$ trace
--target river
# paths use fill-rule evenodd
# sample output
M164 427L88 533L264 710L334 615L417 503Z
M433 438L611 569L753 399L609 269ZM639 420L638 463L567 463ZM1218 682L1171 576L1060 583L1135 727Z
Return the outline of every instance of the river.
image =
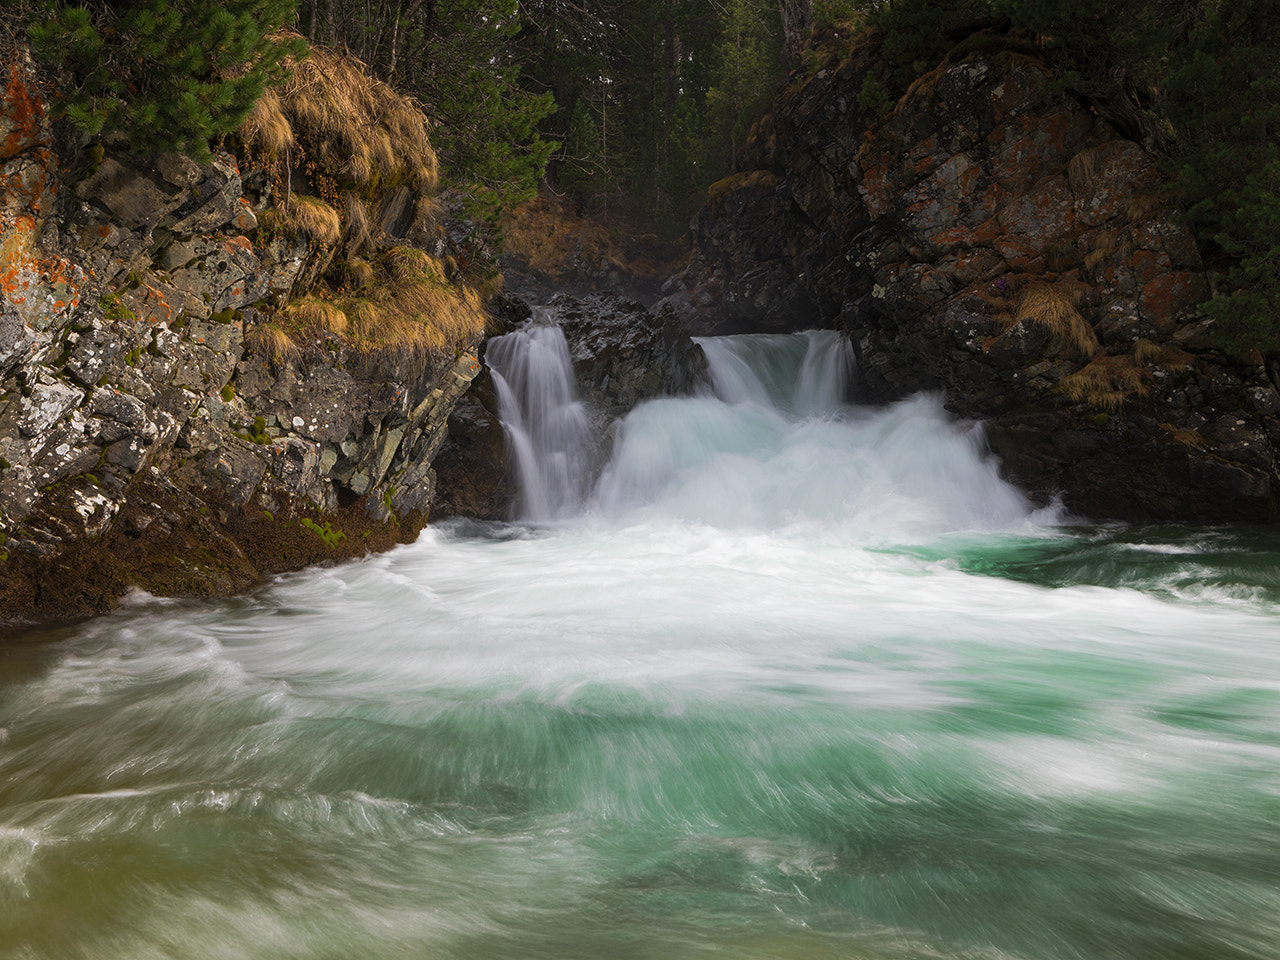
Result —
M576 410L553 432L515 421L532 462L553 463L525 494L525 522L431 526L417 543L366 560L284 576L229 601L173 601L135 595L117 613L0 650L0 954L5 960L295 958L881 960L1229 960L1280 957L1280 536L1266 530L1085 524L1029 505L999 478L974 425L957 424L928 396L871 411L842 405L848 348L830 334L706 341L718 392L642 404L620 426L608 464L580 477L599 445Z

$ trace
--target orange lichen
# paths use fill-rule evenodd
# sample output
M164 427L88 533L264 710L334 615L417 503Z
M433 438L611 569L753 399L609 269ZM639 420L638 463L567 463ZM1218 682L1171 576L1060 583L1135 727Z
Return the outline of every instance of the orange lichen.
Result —
M4 98L4 115L9 120L10 128L0 145L0 159L8 159L36 144L40 138L44 112L43 103L33 89L23 64L15 59L10 62Z

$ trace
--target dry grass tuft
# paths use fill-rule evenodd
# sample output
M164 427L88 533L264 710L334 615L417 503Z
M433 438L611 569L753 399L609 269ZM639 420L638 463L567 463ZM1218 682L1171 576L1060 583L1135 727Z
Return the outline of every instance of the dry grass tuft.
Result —
M1171 440L1184 446L1199 449L1206 449L1209 445L1205 437L1197 430L1193 429L1179 428L1169 423L1159 423L1159 428L1167 434Z
M1073 156L1066 166L1066 175L1073 194L1078 197L1090 192L1098 171L1099 148L1093 147L1082 151Z
M1086 271L1091 272L1111 257L1119 250L1121 242L1121 231L1111 229L1102 231L1093 238L1090 249L1083 259L1083 265Z
M479 293L470 287L447 282L445 265L435 257L415 248L403 247L391 250L386 264L391 283L375 284L369 296L342 301L342 307L349 321L348 335L358 346L373 350L385 350L412 356L450 351L483 334L488 319Z
M339 273L341 288L346 291L354 293L360 293L372 287L377 281L377 276L374 266L361 257L351 257L341 263L338 269Z
M332 303L315 297L309 297L288 306L284 312L286 317L301 329L321 329L341 336L345 334L348 328L348 319L345 313Z
M1085 293L1078 288L1087 288L1085 284L1073 285L1065 293L1056 288L1045 285L1033 286L1024 293L1015 315L1015 321L1028 320L1046 329L1052 337L1054 349L1059 352L1070 349L1090 358L1099 350L1099 343L1090 324L1082 317L1077 308Z
M1179 371L1194 368L1195 358L1190 354L1173 345L1158 344L1146 339L1139 339L1134 345L1133 355L1136 363L1143 366L1157 367L1170 371Z
M711 184L708 190L708 202L714 205L718 204L731 193L737 190L749 187L760 187L766 190L770 190L776 187L780 181L779 177L770 171L764 170L757 170L733 174Z
M1132 357L1099 355L1080 370L1063 378L1057 388L1076 403L1087 403L1097 409L1113 413L1119 410L1127 398L1136 395L1145 395L1149 389L1144 371L1134 364Z
M349 257L354 257L375 243L374 230L367 204L359 197L349 192L344 195L346 216L342 234L344 252Z
M293 127L284 114L279 96L274 89L267 89L258 100L241 130L242 139L249 148L272 160L294 145Z
M278 364L298 355L299 347L286 332L278 327L268 324L255 324L245 333L246 346L255 354L266 357L271 364Z
M1158 218L1171 212L1177 206L1177 197L1166 187L1159 187L1131 195L1126 202L1125 215L1128 222L1135 223Z
M334 179L359 191L406 182L422 193L435 190L438 179L437 159L429 141L427 120L420 103L399 93L370 74L365 64L353 57L315 46L305 59L287 62L292 75L272 94L279 100L279 111L291 128L294 139L320 160Z
M918 100L927 101L934 97L938 85L948 68L949 64L945 59L933 69L918 77L909 84L906 90L894 106L894 114L899 113L910 104Z
M301 195L295 195L288 206L280 210L281 224L284 230L292 235L305 237L323 246L328 246L337 242L342 232L341 220L337 212L326 202L316 197Z

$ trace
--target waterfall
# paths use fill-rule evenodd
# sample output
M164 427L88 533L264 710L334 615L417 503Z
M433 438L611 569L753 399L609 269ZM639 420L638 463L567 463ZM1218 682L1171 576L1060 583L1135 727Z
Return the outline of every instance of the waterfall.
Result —
M522 330L491 340L487 353L518 474L520 519L536 522L565 520L589 511L597 520L670 520L737 529L792 530L800 534L862 538L931 536L948 530L1004 527L1032 513L1022 494L1000 478L997 465L985 453L979 428L954 424L937 398L920 396L877 410L853 408L845 402L855 370L851 345L839 332L817 330L785 335L744 335L696 339L708 362L713 387L700 396L661 398L641 403L618 424L612 453L596 481L599 447L590 418L578 395L563 331L540 316Z
M810 330L798 334L778 335L752 335L695 339L706 355L717 397L728 403L754 402L801 417L831 415L844 406L853 368L852 349L847 339L836 331Z
M589 488L595 456L593 432L588 414L578 396L566 340L561 329L540 316L523 329L490 340L485 353L498 396L500 415L517 466L519 495L518 514L523 519L545 523L578 512Z
M832 330L785 335L747 335L697 339L707 358L715 392L701 397L660 399L637 406L621 423L613 453L594 492L592 504L599 515L701 523L729 529L753 529L856 540L926 536L957 529L991 529L1019 522L1032 513L1023 495L999 477L998 465L986 455L980 429L952 421L936 397L920 396L876 410L852 407L845 402L855 365L849 341Z

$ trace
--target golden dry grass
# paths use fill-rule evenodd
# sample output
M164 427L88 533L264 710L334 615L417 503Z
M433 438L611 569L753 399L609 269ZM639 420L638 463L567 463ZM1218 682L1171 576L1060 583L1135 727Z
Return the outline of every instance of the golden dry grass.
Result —
M774 189L780 181L779 177L770 171L764 170L758 170L733 174L711 184L708 190L708 202L714 205L718 204L731 193L739 189L750 187L760 187L766 190Z
M240 132L242 139L249 148L269 159L273 160L294 144L293 128L282 110L280 98L275 89L267 89L258 100Z
M572 261L594 265L606 263L621 264L624 258L607 229L602 224L577 217L555 200L544 197L536 197L521 204L505 216L502 223L504 246L507 253L524 261L530 268L554 277L562 275Z
M420 103L371 76L363 63L351 56L315 46L304 60L289 60L290 78L273 92L279 102L279 113L290 124L294 139L319 160L334 179L362 190L405 181L422 193L434 190L438 180L437 159L428 137L428 122ZM251 132L265 145L280 138L267 139L265 122ZM270 106L264 108L264 115L270 115Z
M1134 345L1133 355L1136 363L1143 366L1152 366L1171 371L1179 371L1193 368L1196 359L1190 354L1172 345L1156 343L1146 339L1139 339Z
M1090 191L1097 174L1099 151L1097 147L1092 147L1081 151L1072 157L1066 168L1066 174L1072 193L1078 197L1084 195Z
M1058 389L1076 403L1087 403L1097 409L1113 413L1119 410L1127 398L1136 395L1145 395L1149 389L1145 372L1135 364L1132 357L1099 355L1080 370L1065 377L1059 382Z
M327 331L341 336L347 332L348 322L345 313L332 303L316 297L309 297L289 305L284 311L285 318L300 329L318 329Z
M1205 437L1197 430L1193 429L1179 428L1169 423L1159 423L1160 429L1166 433L1171 440L1184 446L1200 449L1206 449L1209 445Z
M1032 286L1024 293L1015 313L1015 321L1028 320L1039 325L1048 331L1053 341L1053 347L1057 352L1074 351L1087 357L1093 356L1099 349L1099 343L1090 324L1082 317L1077 307L1084 296L1085 285L1063 285L1062 289L1045 285Z
M299 348L292 338L283 330L271 324L256 324L244 333L246 345L255 354L266 357L271 364L278 364L298 354Z
M374 284L368 296L343 299L339 304L348 319L347 335L357 345L370 350L389 350L404 354L438 353L454 349L483 334L488 319L479 293L469 286L448 282L446 264L423 251L413 248L394 248L387 258L388 284Z
M487 319L479 291L456 280L457 264L410 247L391 248L377 221L384 201L397 189L409 189L415 217L408 232L410 242L428 246L441 238L440 207L430 196L437 186L438 168L421 103L371 76L363 63L349 55L314 46L306 58L286 62L291 76L263 97L240 132L249 164L265 171L271 179L275 204L259 217L259 227L305 237L316 245L337 247L313 291L277 313L275 333L256 333L271 356L282 356L291 332L299 339L323 330L340 337L357 350L397 351L414 356L456 350L482 333ZM300 181L306 184L311 197L297 192Z
M1159 218L1168 213L1177 205L1176 195L1167 187L1159 187L1131 195L1126 201L1125 216L1128 222L1132 223Z
M319 198L305 195L294 195L286 208L276 208L280 218L281 227L292 236L304 236L309 240L324 246L332 245L340 238L342 230L341 220L338 213L327 203Z
M372 287L377 279L376 271L372 264L360 257L353 257L344 261L339 268L342 288L351 293L358 293Z
M1121 234L1119 230L1112 229L1102 231L1093 238L1089 251L1084 255L1083 264L1085 270L1091 272L1114 255L1120 247L1121 241Z
M354 257L374 243L374 230L367 204L359 197L349 192L344 195L345 207L345 222L342 233L344 251L348 257Z

